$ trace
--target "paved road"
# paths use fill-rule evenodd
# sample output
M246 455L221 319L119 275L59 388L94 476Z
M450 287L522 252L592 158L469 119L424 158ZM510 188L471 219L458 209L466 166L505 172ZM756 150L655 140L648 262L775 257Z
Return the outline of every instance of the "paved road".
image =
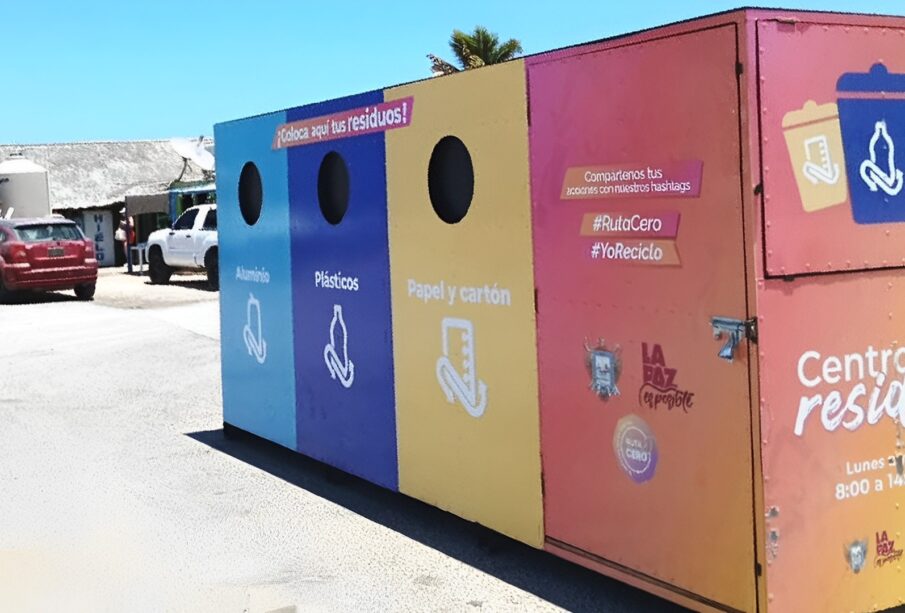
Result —
M666 611L679 610L651 596L519 544L403 496L383 490L261 441L224 439L221 427L217 297L189 281L179 288L145 287L143 278L107 275L101 278L96 303L80 303L59 294L0 308L0 610L269 612L274 611Z

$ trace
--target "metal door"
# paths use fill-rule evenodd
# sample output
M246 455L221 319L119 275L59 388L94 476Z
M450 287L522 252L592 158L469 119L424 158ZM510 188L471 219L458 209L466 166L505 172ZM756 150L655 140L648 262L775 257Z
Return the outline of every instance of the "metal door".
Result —
M729 345L731 323L723 320L721 340L714 339L713 317L747 320L745 241L741 192L737 29L732 24L596 52L529 61L532 178L538 305L542 446L547 544L552 550L593 561L601 569L636 578L720 608L751 610L756 607L749 348L743 337L736 347Z

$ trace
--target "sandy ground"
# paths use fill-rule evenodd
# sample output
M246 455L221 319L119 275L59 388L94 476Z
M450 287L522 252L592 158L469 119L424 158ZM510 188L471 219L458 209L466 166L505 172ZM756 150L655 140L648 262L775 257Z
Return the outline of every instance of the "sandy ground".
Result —
M218 329L218 293L202 289L204 278L180 278L171 286L150 286L143 277L103 271L94 303L77 302L69 292L32 296L13 305L0 305L0 576L0 610L22 612L189 611L193 612L388 611L675 611L664 602L402 496L381 489L260 440L225 439L222 430Z

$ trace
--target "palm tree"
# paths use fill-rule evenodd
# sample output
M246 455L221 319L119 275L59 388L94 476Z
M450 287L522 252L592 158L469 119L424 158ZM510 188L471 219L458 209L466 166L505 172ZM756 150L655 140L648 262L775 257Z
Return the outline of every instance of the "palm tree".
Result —
M442 59L430 54L428 56L432 63L432 68L435 73L448 74L462 70L466 70L508 61L524 51L519 40L510 39L501 44L498 35L481 26L476 26L471 34L458 30L453 30L449 43L451 49L462 69L454 66Z

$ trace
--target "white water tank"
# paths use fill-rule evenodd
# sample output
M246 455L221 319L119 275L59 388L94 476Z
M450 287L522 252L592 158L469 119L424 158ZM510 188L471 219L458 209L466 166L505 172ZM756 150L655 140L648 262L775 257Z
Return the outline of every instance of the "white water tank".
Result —
M0 217L6 217L9 209L13 208L12 217L16 218L31 217L41 217L50 215L48 173L46 169L26 158L22 152L10 154L8 158L0 163Z

